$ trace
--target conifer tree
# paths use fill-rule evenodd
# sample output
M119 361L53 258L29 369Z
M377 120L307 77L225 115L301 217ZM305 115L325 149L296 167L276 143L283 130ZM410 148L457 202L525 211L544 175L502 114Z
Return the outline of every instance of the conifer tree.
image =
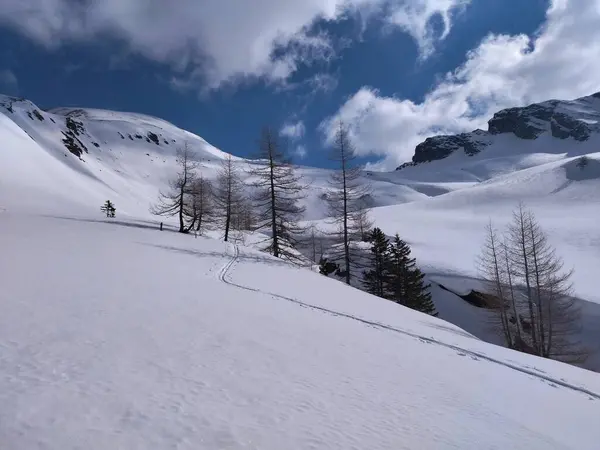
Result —
M407 307L435 316L438 316L430 294L428 291L429 285L425 285L424 280L424 275L416 265L416 260L410 257L411 251L410 246L397 235L396 235L389 249L390 267L390 275L388 288L391 294L390 299Z
M190 227L185 225L190 218L187 214L186 205L187 196L190 192L190 187L195 179L195 171L198 166L196 161L197 157L189 148L186 142L184 149L177 151L177 162L179 169L177 173L169 183L169 191L159 193L159 199L157 203L150 208L152 214L170 217L177 216L179 221L179 233L186 233L190 231Z
M341 251L338 257L344 261L343 270L345 281L349 285L352 277L352 269L362 256L352 247L352 241L361 241L361 223L364 232L364 226L367 221L364 212L366 205L365 198L370 194L370 187L363 181L360 167L356 163L355 150L350 140L348 130L341 121L335 137L331 158L339 167L332 173L330 181L331 192L326 197L329 209L329 215L331 222L336 228L336 238L340 241Z
M200 177L194 180L190 185L189 198L186 202L185 210L186 216L190 217L188 229L201 234L204 227L211 222L214 216L214 210L212 186L211 182L200 175Z
M304 187L301 183L301 177L296 174L290 160L281 149L276 135L271 128L265 127L262 132L260 143L260 149L257 160L252 161L249 172L255 179L252 185L255 189L254 199L256 212L256 230L266 230L270 231L269 244L266 250L274 256L293 260L298 259L294 251L298 244L298 237L305 231L297 224L306 209L298 203L304 197L303 192Z
M107 200L104 205L99 209L106 214L106 216L110 218L114 218L116 213L116 209L113 203L109 200Z
M390 279L390 274L389 241L381 229L375 227L369 236L369 240L372 244L371 251L371 269L364 272L363 283L366 291L374 295L385 298L389 298L390 294L388 290Z
M243 191L243 184L241 181L238 168L233 161L231 155L227 155L227 157L223 160L222 165L217 177L217 181L214 198L216 208L216 212L222 219L224 226L224 241L228 242L230 229L242 211L242 205L244 200Z
M366 208L366 202L363 197L363 199L361 199L362 205L357 211L355 217L356 227L361 241L368 242L371 236L372 230L374 224Z
M513 222L508 226L506 250L508 263L513 273L515 284L520 286L523 292L519 299L518 310L523 312L527 319L527 329L523 328L522 336L527 348L539 356L571 363L582 363L587 356L587 351L578 340L581 330L581 313L578 301L572 296L570 279L574 271L564 269L564 263L550 244L547 236L537 221L532 211L527 210L522 204L513 213Z
M323 275L328 276L333 273L334 273L339 270L339 265L334 262L329 261L327 258L321 257L320 261L319 262L319 273Z

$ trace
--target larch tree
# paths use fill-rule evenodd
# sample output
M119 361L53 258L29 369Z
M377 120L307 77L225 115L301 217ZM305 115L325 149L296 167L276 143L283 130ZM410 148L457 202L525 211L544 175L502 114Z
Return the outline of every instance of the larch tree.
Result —
M190 188L196 178L195 172L198 167L197 158L196 154L190 150L186 141L184 148L177 151L177 160L178 170L175 176L169 182L169 190L160 192L157 204L151 206L150 211L156 215L171 217L177 216L179 223L179 233L186 233L190 231L189 226L186 226L189 217L187 213L186 205L187 197L190 192Z
M189 198L186 207L186 215L191 218L188 227L189 229L201 234L204 228L207 224L211 223L214 217L213 187L211 182L200 175L200 177L195 179L190 185Z
M564 263L550 244L547 237L531 211L526 210L522 204L513 214L513 222L508 226L507 247L507 258L512 271L514 283L519 285L524 294L519 310L524 310L527 319L522 321L523 337L533 353L539 356L574 363L580 363L584 361L587 353L578 340L581 322L579 304L572 296L570 279L573 271L564 269Z
M316 226L314 223L309 226L309 244L311 259L312 263L318 263L320 259L323 255L322 242L318 237L317 231L318 231Z
M237 232L235 239L244 239L243 231L247 230L251 231L255 229L256 218L251 199L242 192L235 203L231 211L231 216L230 235L231 237L231 230Z
M249 172L253 179L254 195L253 199L256 213L256 230L267 230L269 234L267 251L276 257L296 261L299 236L305 231L298 223L306 209L298 203L304 196L303 191L305 187L302 183L301 177L297 175L291 162L282 149L276 134L272 129L265 127L262 131L257 159L250 162Z
M217 178L216 186L214 190L215 212L222 220L224 229L224 241L228 241L231 228L241 212L244 199L244 187L239 174L239 169L232 159L231 155L228 155L222 162Z
M331 154L331 159L336 163L337 168L332 174L330 180L330 191L326 197L331 222L336 228L336 232L341 248L339 256L343 261L344 277L347 284L351 283L353 264L357 263L361 257L352 249L352 242L361 240L361 223L364 224L364 211L366 207L365 200L370 193L370 186L364 183L360 167L356 163L356 157L355 150L350 140L348 130L341 121L335 136L333 148Z
M374 223L372 219L370 218L365 197L362 198L363 205L357 210L355 218L356 222L356 227L360 237L361 241L368 241L373 229Z
M488 287L489 299L493 299L488 306L498 314L492 314L492 324L494 329L498 328L498 320L506 345L510 348L515 348L520 345L521 338L515 335L519 332L517 316L512 314L515 310L515 297L512 282L512 269L510 263L507 264L507 249L498 234L491 221L486 228L486 238L480 255L478 259L478 270Z

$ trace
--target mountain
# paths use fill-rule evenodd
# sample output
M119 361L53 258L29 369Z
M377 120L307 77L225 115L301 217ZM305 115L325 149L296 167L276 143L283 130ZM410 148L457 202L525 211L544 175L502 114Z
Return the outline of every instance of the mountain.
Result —
M476 264L489 220L501 229L510 220L512 212L522 200L533 211L567 266L574 268L574 295L580 299L585 311L580 338L595 352L585 367L600 371L600 352L595 351L600 340L600 297L596 281L597 268L600 264L600 234L597 223L600 218L600 143L594 133L586 141L553 137L550 124L536 139L523 139L512 133L476 133L475 138L489 143L484 150L469 156L462 151L455 151L445 158L387 173L365 171L362 178L372 186L372 194L367 198L375 224L391 236L398 232L411 246L415 257L431 283L433 298L440 316L484 340L499 343L498 337L487 324L490 313L463 300L473 290L483 290ZM79 108L58 108L45 111L26 100L3 96L0 101L0 211L48 216L100 218L100 207L108 198L117 206L118 220L144 221L150 228L170 220L151 216L149 209L176 169L176 151L186 144L198 154L199 170L207 180L214 178L225 153L199 137L160 119L139 114ZM320 232L332 231L323 199L328 194L330 170L300 166L296 169L307 181L305 219ZM560 103L586 112L588 125L593 127L592 110L598 99L593 96L581 101ZM235 157L244 177L249 161ZM262 236L248 236L246 242L251 245L262 240ZM567 108L554 105L554 114Z
M23 193L18 199L21 207L27 204L42 208L47 203L96 205L109 198L120 204L120 211L135 214L147 214L149 199L157 196L159 188L165 185L169 175L174 169L174 158L177 149L187 144L199 157L201 164L212 167L226 154L197 136L160 119L140 114L78 108L60 108L44 111L30 101L0 95L0 132L5 150L1 153L2 177L0 182Z
M202 138L160 119L140 114L84 108L56 108L45 111L28 100L0 95L0 137L6 150L0 153L0 188L4 183L5 189L0 189L0 200L14 208L31 207L45 209L50 203L50 210L61 205L67 212L74 203L94 210L108 198L118 204L120 212L137 216L148 216L148 206L156 199L160 188L165 187L176 168L175 161L176 151L186 145L197 155L201 173L208 178L215 178L221 160L227 154L211 145ZM325 213L322 197L328 188L328 171L309 167L300 169L312 180L311 188L307 193L307 219L322 219ZM368 200L371 206L383 206L427 197L419 191L403 185L390 190L388 181L374 181L374 193ZM248 162L241 158L233 157L244 173ZM1 197L18 189L23 195Z
M160 119L138 114L78 108L41 109L27 100L1 96L0 100L0 443L10 449L61 448L299 449L392 448L460 448L597 449L600 434L596 422L600 412L600 374L503 348L489 324L489 311L462 299L483 288L475 264L489 220L502 227L520 200L532 209L567 266L575 267L574 292L583 310L580 338L592 351L586 367L600 371L600 298L597 287L597 269L600 265L600 154L590 108L597 100L570 102L586 108L589 136L584 140L575 122L567 139L552 136L552 121L565 106L553 106L550 120L526 119L537 128L537 139L524 139L513 132L479 132L456 140L487 143L484 149L469 156L458 150L444 158L387 173L365 171L361 176L373 186L370 215L387 234L399 233L411 246L427 277L440 319L424 315L261 253L254 248L263 236L250 233L231 243L221 243L219 230L197 238L177 234L167 219L162 233L149 208L176 168L176 150L187 144L196 153L202 175L213 179L225 154L199 137ZM323 233L331 230L323 204L331 171L298 166L306 181L307 221ZM108 198L117 205L117 219L106 219L98 209ZM512 122L500 115L495 130ZM243 170L250 162L234 158Z
M486 150L487 147L493 146L497 137L504 134L511 134L524 141L531 141L536 140L545 135L551 136L558 140L568 140L572 144L582 143L597 139L600 134L600 92L589 96L570 101L552 100L523 107L505 109L495 114L488 122L488 131L481 130L455 135L445 135L430 137L416 147L412 161L399 167L398 170L413 165L443 159L455 152L462 150L467 156L472 156Z

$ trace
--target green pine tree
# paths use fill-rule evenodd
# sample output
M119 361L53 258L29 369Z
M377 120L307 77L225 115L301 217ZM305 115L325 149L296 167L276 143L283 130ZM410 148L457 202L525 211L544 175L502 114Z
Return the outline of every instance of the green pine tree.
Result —
M390 293L390 299L409 308L435 316L438 314L435 309L435 306L428 291L430 284L425 285L424 279L424 275L416 265L416 259L410 257L411 251L410 246L397 235L389 248L389 270L390 274L387 289Z
M367 292L377 296L386 298L388 293L386 288L389 283L389 242L382 230L378 228L374 228L368 235L368 242L372 243L371 252L371 269L363 272L363 283Z
M319 262L319 273L323 275L328 276L333 273L339 270L339 265L335 263L330 261L329 262L327 258L322 257Z

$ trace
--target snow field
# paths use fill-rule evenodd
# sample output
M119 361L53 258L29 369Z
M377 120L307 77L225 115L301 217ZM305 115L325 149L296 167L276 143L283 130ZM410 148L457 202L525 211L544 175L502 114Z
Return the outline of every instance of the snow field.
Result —
M167 231L77 220L25 216L5 212L0 221L0 246L12 257L0 259L3 278L0 321L0 441L12 449L205 448L302 449L401 448L563 448L594 449L600 436L595 424L600 410L600 378L597 374L502 349L479 341L450 324L377 299L306 270L300 270L249 249L239 249L211 239L186 237ZM305 307L270 293L305 303ZM256 291L226 284L223 279Z

